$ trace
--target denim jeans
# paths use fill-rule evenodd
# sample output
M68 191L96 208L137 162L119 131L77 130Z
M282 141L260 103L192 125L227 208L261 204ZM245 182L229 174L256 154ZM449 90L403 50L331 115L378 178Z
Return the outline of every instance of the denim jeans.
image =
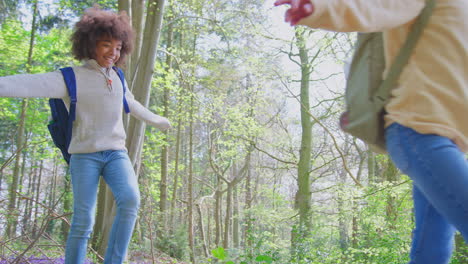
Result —
M432 134L421 134L408 127L395 123L386 129L387 150L391 158L397 167L411 178L413 182L413 193L415 216L415 226L410 256L410 264L440 264L449 263L453 248L455 231L458 230L468 242L468 164L462 151L448 138Z
M93 228L99 179L101 174L112 191L117 205L117 209L110 234L104 261L105 264L110 264L123 263L132 234L140 202L140 195L137 180L133 168L126 151L117 151L112 150L85 154L74 154L71 156L70 167L72 186L74 199L74 204L72 222L66 245L65 260L65 264L82 264L86 256L87 243Z

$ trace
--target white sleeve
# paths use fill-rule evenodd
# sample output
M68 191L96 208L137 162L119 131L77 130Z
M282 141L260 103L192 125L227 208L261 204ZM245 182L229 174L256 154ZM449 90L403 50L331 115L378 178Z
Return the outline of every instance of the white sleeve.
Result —
M61 71L55 71L53 72L38 74L22 74L0 77L0 97L36 98L63 98L68 96L68 92Z
M327 30L342 32L370 32L385 31L405 24L413 20L418 16L425 5L425 0L311 0L314 7L313 14L299 21L299 24L306 25L313 28L319 28Z
M130 114L142 121L152 126L160 129L165 130L171 127L169 120L164 117L157 115L153 113L136 100L131 92L127 88L126 95L126 99L130 110Z

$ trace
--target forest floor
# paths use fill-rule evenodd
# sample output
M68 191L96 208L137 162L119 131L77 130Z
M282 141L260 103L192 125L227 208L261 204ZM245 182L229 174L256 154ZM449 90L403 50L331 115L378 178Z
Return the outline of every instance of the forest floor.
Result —
M170 257L160 252L155 252L154 257L154 263L151 254L139 252L133 252L129 254L129 260L128 262L132 264L189 264L188 262L184 262Z
M183 262L173 258L161 253L155 253L154 262L150 254L143 253L139 252L134 253L129 255L128 264L190 264L187 262ZM64 264L65 262L63 257L57 258L52 258L41 256L30 256L19 261L20 262L15 261L15 257L6 258L0 255L0 264L8 264L12 263L25 264ZM94 264L96 263L88 260L83 264Z

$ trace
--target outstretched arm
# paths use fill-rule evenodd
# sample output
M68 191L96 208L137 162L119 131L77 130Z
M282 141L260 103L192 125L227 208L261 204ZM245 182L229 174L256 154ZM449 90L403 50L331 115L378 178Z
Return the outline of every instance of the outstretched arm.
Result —
M309 27L341 32L370 32L385 31L411 22L417 17L425 5L425 0L321 0L277 0L274 5L290 5L290 8L286 11L285 16L286 21L293 25L301 24Z
M136 100L131 92L127 90L126 93L126 97L130 110L130 114L131 114L138 119L150 125L162 130L166 130L170 128L171 124L167 118L157 115L153 113L141 104Z
M40 74L22 74L0 77L0 97L36 98L63 98L68 96L67 90L62 73L59 71Z

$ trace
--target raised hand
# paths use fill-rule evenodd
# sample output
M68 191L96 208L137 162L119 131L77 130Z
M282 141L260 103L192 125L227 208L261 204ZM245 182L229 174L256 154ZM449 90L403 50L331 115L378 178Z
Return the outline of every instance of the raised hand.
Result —
M313 6L310 0L278 0L273 4L276 6L288 4L292 6L286 11L285 16L285 21L290 23L291 27L297 24L300 20L312 14L314 10Z

